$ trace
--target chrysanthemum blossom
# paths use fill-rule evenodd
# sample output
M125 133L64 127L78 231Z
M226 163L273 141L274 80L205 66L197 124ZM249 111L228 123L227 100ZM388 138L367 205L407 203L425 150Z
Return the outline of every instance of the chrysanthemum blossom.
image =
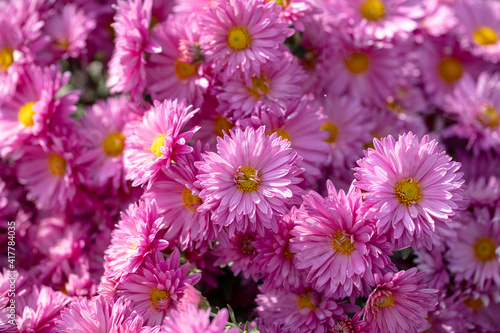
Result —
M134 273L142 264L147 256L156 251L160 251L164 249L168 246L168 242L163 239L164 227L164 218L157 213L157 205L155 200L146 200L134 204L130 204L126 212L121 214L121 220L117 225L116 229L112 232L111 244L105 252L106 270L107 279L120 280L130 273Z
M500 208L496 207L491 213L488 208L477 208L472 212L468 212L460 216L460 220L464 226L459 230L457 239L450 239L448 243L449 249L446 254L446 258L449 263L448 267L457 282L473 283L474 290L486 292L490 287L500 288Z
M361 320L361 316L362 312L358 312L351 318L347 317L346 315L342 315L342 320L336 322L332 329L332 333L366 333L370 332L370 326L365 320Z
M207 310L199 309L193 305L182 311L172 311L171 315L165 319L160 331L162 333L197 333L201 332L210 333L236 333L240 332L239 328L235 327L225 330L229 316L227 309L221 309L214 318L210 322L210 308L206 309Z
M152 0L119 0L116 6L116 14L114 18L115 22L112 25L116 34L115 41L116 47L109 63L109 77L106 85L111 88L111 93L131 93L132 99L141 98L146 82L146 53L157 53L161 51L161 47L157 44L151 41L149 37L149 29L151 21Z
M221 72L224 78L228 78L237 72L243 72L247 78L253 75L259 75L261 66L266 63L276 63L285 50L282 45L286 38L293 34L293 30L288 28L288 24L280 18L282 8L273 1L265 2L261 0L224 0L218 6L210 9L204 17L202 22L203 32L200 42L207 62L214 64L216 73Z
M322 10L314 4L314 1L308 0L277 0L278 5L282 6L283 8L281 15L282 19L287 22L289 26L293 26L297 31L303 32L305 29L305 25L304 21L308 21L313 15L322 13Z
M177 309L187 284L194 285L200 280L201 275L197 273L189 275L189 262L180 267L180 253L176 249L166 260L159 251L155 251L152 255L153 260L148 257L144 263L144 266L135 273L130 275L117 285L117 295L134 301L133 309L143 316L144 324L149 326L160 325L165 317L173 310Z
M450 157L443 152L435 140L429 141L429 137L425 136L420 142L414 133L409 132L400 136L397 142L391 135L380 140L374 139L374 149L368 149L365 153L365 157L357 161L359 167L355 168L355 185L364 191L364 206L367 213L367 217L376 219L379 234L387 234L395 250L411 246L416 249L423 245L429 249L432 247L432 238L442 236L442 231L448 228L447 224L464 208L462 172L457 172L461 164L456 162L452 162Z
M383 276L375 275L377 286L371 293L363 310L363 319L368 322L371 327L370 332L379 333L386 333L407 332L415 333L424 331L431 326L427 319L429 311L434 310L437 304L437 289L428 289L426 284L422 282L425 274L414 267L406 271L400 271L396 273L388 273Z
M392 254L390 250L390 245L383 236L379 236L375 232L374 222L363 218L359 211L362 203L361 191L352 185L347 194L341 189L338 193L332 183L327 181L328 197L324 198L314 191L303 197L303 204L296 214L296 226L291 232L290 251L295 254L293 259L296 267L306 275L306 283L310 283L312 287L329 297L339 299L347 297L354 299L360 296L368 296L371 287L375 286L374 273L383 274L394 269L388 256Z
M99 332L119 333L123 332L140 333L143 325L143 319L136 311L132 311L130 301L126 301L122 298L108 299L102 296L98 296L90 300L84 299L76 300L61 312L61 317L57 322L57 326L55 332L67 333L72 332L76 333Z
M155 101L151 109L145 113L141 122L133 123L126 127L124 134L127 139L125 147L124 158L127 179L133 180L133 186L148 184L149 188L158 171L162 169L169 169L172 163L176 161L177 156L189 153L194 149L187 144L199 127L195 127L185 131L183 129L189 121L198 110L192 111L192 106L187 106L185 101L170 100L166 100L162 103Z
M230 238L236 230L243 232L248 228L261 234L265 234L266 228L278 232L277 217L284 214L287 209L286 204L291 203L292 199L302 191L297 185L303 180L299 177L304 170L296 166L300 159L290 147L290 142L281 138L275 132L270 136L265 135L265 127L260 127L256 130L248 127L244 130L239 129L231 130L222 138L218 137L217 152L206 152L203 156L203 161L194 163L199 169L201 173L197 176L202 190L199 196L204 202L200 209L206 207L213 210L212 218L214 223L221 227L228 227Z

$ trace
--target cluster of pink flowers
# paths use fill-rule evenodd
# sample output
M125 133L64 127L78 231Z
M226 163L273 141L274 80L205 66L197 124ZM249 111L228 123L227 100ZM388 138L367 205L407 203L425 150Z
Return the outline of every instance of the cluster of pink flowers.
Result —
M498 332L500 328L500 34L500 1L485 0L0 0L0 243L2 250L0 280L0 332L47 332L304 333Z

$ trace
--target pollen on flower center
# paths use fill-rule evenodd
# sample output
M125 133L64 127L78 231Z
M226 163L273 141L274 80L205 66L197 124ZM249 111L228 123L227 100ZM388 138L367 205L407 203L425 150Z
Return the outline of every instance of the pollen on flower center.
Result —
M66 171L66 165L67 165L66 161L63 157L56 153L52 152L49 156L48 160L49 168L50 171L53 175L60 176L64 175Z
M349 235L344 234L344 232L340 230L339 230L333 235L332 248L334 249L339 253L343 255L349 255L355 250L354 243L355 242L351 243Z
M182 194L182 200L185 207L192 211L196 211L197 209L201 204L202 200L197 196L192 194L192 191L186 187L183 191Z
M466 305L466 306L475 310L477 310L483 306L483 303L481 298L473 299L474 298L469 298L462 302Z
M174 67L176 75L179 79L185 79L192 76L196 75L198 67L197 65L183 62L176 60Z
M408 178L399 182L395 187L395 192L397 200L401 203L409 206L415 203L419 202L422 196L421 191L421 187L418 181L413 178Z
M247 87L247 92L253 96L253 97L258 98L263 95L268 94L270 90L269 83L269 82L266 78L262 76L263 77L253 77L252 80L252 88Z
M356 51L352 53L350 57L345 59L345 64L347 68L351 73L355 74L359 74L364 72L368 70L370 64L370 60L367 54L360 52Z
M338 127L333 123L329 121L328 121L321 125L320 129L328 132L331 135L327 138L323 140L328 143L332 143L335 142L336 139L338 134Z
M485 237L479 239L474 243L473 248L475 257L482 262L488 262L495 259L497 257L496 250L497 246L491 238Z
M483 112L477 115L477 119L483 126L493 128L497 127L499 124L499 116L497 110L495 109L491 106L488 106L484 108Z
M123 151L125 143L125 137L122 133L118 132L114 132L114 133L109 134L102 143L104 152L110 157L119 156Z
M366 19L372 21L377 21L384 17L385 13L385 9L384 5L381 1L377 0L368 0L364 2L363 2L360 8L361 15Z
M289 244L287 244L284 249L284 254L285 258L292 260L294 255L295 254L291 252L289 248Z
M13 57L14 50L11 48L8 47L0 49L0 69L3 71L7 71L14 61L14 55Z
M33 117L35 113L33 110L33 106L35 105L35 102L28 102L21 106L18 113L18 118L19 122L23 124L26 127L30 127L34 125Z
M389 307L387 306L392 307L394 304L395 303L393 295L389 292L387 292L387 295L386 295L379 300L376 305L380 308Z
M229 133L229 130L235 126L227 120L228 119L220 115L215 116L215 132L218 136L222 137L223 136L223 132Z
M151 151L157 155L160 156L162 156L161 147L165 146L164 145L164 140L166 136L164 135L158 135L153 142L151 147Z
M462 77L463 71L462 66L460 61L455 58L451 57L446 57L440 62L439 67L439 75L444 81L448 83L452 83L458 80Z
M70 44L69 36L65 36L61 36L61 37L55 41L56 45L65 50L66 50L69 48Z
M316 306L311 299L311 298L308 293L306 293L298 297L298 306L300 309L307 308L314 310L316 309Z
M476 42L481 45L491 45L497 43L498 39L498 35L497 34L494 30L489 27L484 26L475 30L473 34L473 37Z
M242 50L248 47L251 43L252 39L247 29L242 27L235 27L230 30L229 30L227 39L228 43L228 47L230 47L234 49L235 50Z
M283 138L281 139L286 139L291 142L291 138L289 134L283 129L281 128L279 128L272 131L271 134L273 133L277 133L277 136Z
M151 306L154 308L156 308L158 303L159 302L166 299L170 297L170 293L168 291L164 290L158 290L157 288L153 288L150 294Z
M257 190L261 183L260 178L260 172L256 170L252 167L239 167L235 176L235 182L238 189L244 192L252 192Z

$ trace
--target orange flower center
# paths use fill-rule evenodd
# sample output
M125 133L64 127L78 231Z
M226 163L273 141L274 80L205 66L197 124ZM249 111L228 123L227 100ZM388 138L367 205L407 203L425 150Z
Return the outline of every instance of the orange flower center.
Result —
M270 88L269 81L263 76L261 77L253 77L252 80L252 88L247 87L247 92L257 99L263 95L268 94L270 90Z
M324 141L331 144L331 143L335 142L336 139L338 135L338 127L333 123L329 121L328 121L321 125L320 129L326 131L330 134L328 138L324 139Z
M111 157L119 156L123 151L124 150L125 142L125 137L122 133L118 132L116 132L108 135L103 142L103 149L106 154Z
M182 194L182 200L185 207L192 211L196 211L197 209L201 204L202 200L197 196L192 194L192 191L186 187L183 191Z
M227 134L229 134L229 130L235 126L227 120L227 118L217 115L215 118L215 132L218 136L223 137L223 131Z
M235 176L236 185L238 189L244 192L252 192L257 190L261 183L260 178L260 171L255 170L253 167L239 167Z
M150 296L151 306L154 308L156 308L158 303L159 302L168 298L171 296L169 292L165 290L159 290L156 288L155 288L151 291Z
M462 77L463 71L462 66L460 61L455 58L451 57L446 57L440 62L439 67L439 75L444 81L448 83L452 83L458 80Z
M177 77L182 80L195 75L197 74L198 66L196 65L183 62L176 60L174 67L175 71Z
M54 175L57 176L61 176L65 174L67 164L65 159L60 155L56 153L52 152L49 156L48 160L49 168L50 172Z
M376 306L380 308L389 307L391 308L394 305L395 301L393 296L392 293L388 292L387 291L387 295L382 298L379 302L377 302Z
M350 57L345 59L345 64L347 68L351 73L356 74L360 74L367 71L369 67L370 63L370 59L366 53L356 51L352 53Z
M281 128L279 128L272 131L271 134L273 133L277 133L277 137L281 137L281 139L285 139L291 142L291 138L289 134L283 129Z
M474 243L473 248L475 257L480 261L484 263L494 260L497 256L496 251L497 245L492 239L487 237L484 237L479 239Z
M383 18L385 14L385 9L384 5L381 1L377 0L368 0L364 2L363 2L360 8L361 15L366 19L372 21L377 21Z
M497 110L495 109L491 106L488 106L484 108L484 109L481 113L476 116L476 118L482 125L486 127L493 128L497 127L499 124L499 116Z

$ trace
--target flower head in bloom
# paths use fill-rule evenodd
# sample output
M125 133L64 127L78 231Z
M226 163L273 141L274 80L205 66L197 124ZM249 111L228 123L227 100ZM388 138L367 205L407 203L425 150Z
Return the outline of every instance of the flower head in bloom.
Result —
M261 65L268 63L276 63L283 53L282 43L292 34L294 30L287 28L288 24L280 18L281 8L273 1L265 2L261 0L224 0L216 7L209 10L202 23L204 29L200 42L207 62L215 64L215 72L223 71L222 75L227 78L239 71L245 73L246 78L260 74Z
M487 151L491 149L500 152L500 73L496 73L482 72L476 82L469 76L464 77L447 100L445 110L451 114L458 122L445 131L444 136L457 136L461 138L468 139L467 149L471 149L476 156L482 151Z
M336 323L333 327L331 333L366 333L371 332L369 324L365 321L360 319L362 312L358 312L351 318L347 317L346 314L342 315L341 320Z
M159 251L155 251L152 255L152 260L148 257L144 263L144 266L135 273L128 276L121 282L117 286L117 295L134 301L133 309L143 316L145 325L151 326L160 325L166 315L177 308L186 288L186 284L194 285L200 280L201 275L197 273L192 274L188 276L189 268L189 262L180 267L180 255L178 250L175 250L166 260Z
M171 315L165 319L160 332L163 333L197 333L201 332L208 333L237 333L241 331L238 328L234 327L226 331L226 326L229 316L227 309L220 310L210 323L210 308L206 309L207 310L199 309L195 306L191 306L182 311L172 311Z
M145 113L141 122L132 123L126 129L124 133L127 139L125 148L124 157L125 168L127 173L126 178L132 180L134 186L142 185L148 183L149 188L158 171L163 168L168 169L172 163L176 161L177 156L189 153L194 149L187 144L198 129L198 126L183 132L184 127L197 111L191 111L192 106L186 106L185 101L170 100L166 100L162 103L155 101L153 107Z
M456 29L460 41L463 48L471 51L474 55L481 56L486 59L495 63L500 60L500 3L493 1L480 1L464 0L455 2L454 10L459 23Z
M429 289L426 284L422 282L425 274L414 267L406 271L400 271L396 273L388 273L383 276L375 275L377 286L371 293L363 310L364 320L368 322L371 327L371 332L378 333L415 332L421 332L429 328L431 324L426 320L429 311L434 310L437 304L437 289Z
M305 28L305 21L308 21L313 15L322 13L322 10L318 7L315 6L314 1L308 0L278 0L277 3L283 7L281 14L282 19L286 21L290 27L292 26L298 31L304 32Z
M130 301L124 301L124 298L109 299L99 296L90 300L84 299L75 301L62 311L60 319L57 323L57 327L55 332L67 333L72 332L76 333L99 332L119 333L123 332L140 333L143 325L143 319L136 311L132 311Z
M363 200L369 215L376 219L379 233L387 234L395 249L401 249L411 245L416 249L423 245L430 249L432 238L442 234L441 229L446 230L447 224L463 207L463 185L462 173L458 171L460 163L452 162L450 157L438 147L436 140L429 141L429 137L425 136L420 142L414 133L409 132L400 136L397 142L391 135L381 140L374 139L374 149L368 149L363 159L358 160L355 176L357 180L354 184L365 192Z
M361 191L352 186L347 194L341 189L338 193L332 183L327 181L328 197L324 198L313 191L303 197L304 202L296 215L296 227L291 231L290 250L294 254L294 262L297 268L307 274L305 282L310 283L312 287L330 297L338 299L349 297L355 298L361 295L366 297L375 283L373 274L394 270L388 257L391 253L390 246L384 237L376 235L373 221L365 220L358 210L362 203Z
M286 204L291 202L292 198L301 193L301 189L297 186L302 180L299 175L304 171L296 166L300 159L293 151L288 140L284 140L275 133L270 136L265 135L265 127L260 127L256 130L248 127L244 130L238 129L229 131L231 135L225 135L223 139L218 137L217 152L206 152L203 156L203 161L194 163L200 170L198 177L202 190L199 196L204 202L201 208L206 207L214 210L212 215L213 223L222 227L228 227L230 237L237 231L245 231L248 227L253 231L264 234L266 229L278 230L276 221L278 216L283 215L286 211Z
M116 34L115 41L116 48L109 63L109 77L106 85L111 88L111 93L131 93L131 98L142 98L142 93L146 83L146 53L157 53L161 51L161 47L157 44L151 41L149 37L149 29L151 21L152 0L119 0L116 6L116 10L115 21L112 25Z
M105 252L106 267L107 269L106 275L108 279L113 279L118 281L130 273L136 272L143 262L145 258L156 250L160 251L164 249L168 246L168 242L162 238L164 226L164 221L163 217L158 216L156 201L145 200L135 204L130 204L126 212L121 214L121 221L117 224L117 228L112 233L111 244Z
M450 239L449 244L449 249L445 257L449 263L448 268L458 282L472 283L475 290L482 291L487 291L492 285L498 289L500 285L500 208L497 207L492 213L486 208L476 208L472 213L468 212L460 216L460 220L464 226L459 230L457 239Z

